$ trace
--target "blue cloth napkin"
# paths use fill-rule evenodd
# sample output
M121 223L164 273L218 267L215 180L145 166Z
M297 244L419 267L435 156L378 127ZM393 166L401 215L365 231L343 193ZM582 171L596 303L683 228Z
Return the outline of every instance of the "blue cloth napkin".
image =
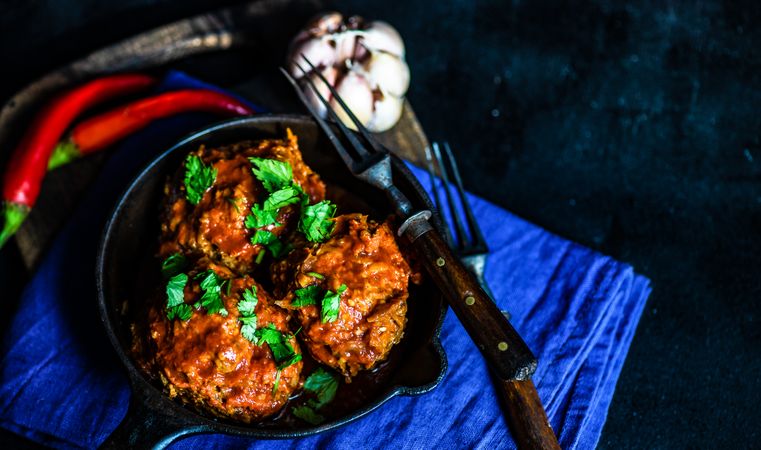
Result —
M125 415L130 394L128 384L98 319L93 275L96 250L105 219L129 181L150 159L193 130L217 120L206 115L188 114L156 123L119 145L55 242L24 292L18 310L0 345L0 426L36 441L59 448L95 447L103 441ZM476 196L469 197L491 250L486 277L501 309L510 310L513 324L541 360L534 380L563 448L594 448L599 438L615 386L650 288L648 280L635 274L631 267L545 231ZM449 360L449 371L439 388L424 396L395 398L365 418L332 432L293 441L256 441L219 435L194 436L178 441L172 448L380 448L510 448L514 446L480 354L450 310L440 336ZM206 86L180 73L169 73L160 89ZM409 166L427 188L431 185L421 169Z

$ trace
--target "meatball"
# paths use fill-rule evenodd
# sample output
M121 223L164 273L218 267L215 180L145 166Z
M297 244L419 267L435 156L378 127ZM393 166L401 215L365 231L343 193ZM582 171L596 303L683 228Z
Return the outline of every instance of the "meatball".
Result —
M206 256L241 273L252 272L257 262L257 257L264 249L263 245L250 243L255 230L245 227L245 219L254 205L265 200L268 194L259 180L254 176L249 158L254 156L288 162L292 169L294 180L310 198L311 202L321 201L325 196L325 186L318 176L302 160L296 138L289 130L286 139L239 143L231 146L210 149L203 147L193 154L201 158L202 162L216 170L216 177L212 186L204 194L196 205L189 203L185 194L184 178L185 166L181 167L175 177L168 182L165 188L166 199L162 224L162 242L159 254L164 257L176 252L181 252L198 257ZM297 205L289 205L280 209L277 218L279 226L269 225L265 229L279 236L293 228L298 218Z
M289 258L274 265L272 269L273 280L281 294L285 293L285 298L278 304L296 311L303 330L300 335L313 357L320 362L338 370L348 379L362 369L368 369L386 358L393 345L401 340L406 321L408 286L412 273L396 242L389 223L379 224L360 214L338 216L330 239L319 245L292 252ZM322 291L341 292L342 285L347 286L340 296L338 317L333 321L322 322L320 301L313 305L295 306L295 290L318 284Z
M148 325L149 337L147 341L153 355L149 363L165 385L170 397L177 397L215 415L249 423L273 414L282 408L300 383L301 361L278 369L271 347L266 343L254 344L243 336L238 304L245 290L255 288L258 299L255 309L257 327L273 327L281 332L296 354L301 354L295 337L288 331L289 313L273 305L270 296L250 276L236 277L229 269L203 261L191 271L184 292L185 304L193 305L200 301L203 293L196 275L201 274L201 281L211 269L223 284L220 294L226 313L211 313L203 308L194 306L192 316L184 321L178 318L169 321L164 302L149 310Z

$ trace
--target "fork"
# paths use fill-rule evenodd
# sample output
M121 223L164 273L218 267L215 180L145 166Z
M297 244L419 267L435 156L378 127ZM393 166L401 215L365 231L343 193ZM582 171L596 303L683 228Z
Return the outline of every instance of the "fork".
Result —
M447 201L447 205L454 224L457 240L455 241L450 225L446 229L452 248L466 267L475 275L482 287L493 300L494 296L487 284L484 277L486 258L489 253L489 248L476 221L470 205L466 197L458 167L448 142L443 143L444 152L449 163L449 171L448 171L438 143L434 141L431 146L425 148L427 168L435 204L439 212L443 214L444 208L439 191L443 189ZM453 178L463 214L464 220L460 217L450 187ZM435 181L435 174L438 170L444 184L439 190ZM503 311L503 315L509 319L509 314ZM451 179L447 172L451 171Z
M521 337L504 317L474 276L453 253L437 229L433 228L429 222L432 213L427 210L416 210L405 194L394 185L390 152L379 145L354 115L337 92L307 58L301 55L304 61L329 91L340 109L356 127L358 133L351 132L336 115L333 104L328 102L317 87L315 82L297 62L296 65L304 75L308 87L325 108L326 113L342 136L342 140L306 97L298 83L284 68L280 69L354 177L384 192L402 222L397 232L399 236L407 239L420 257L428 275L437 286L469 335L479 349L494 373L507 386L515 386L515 389L505 391L503 397L520 415L516 423L522 427L520 434L515 435L520 448L557 448L557 444L537 447L540 440L522 439L534 434L554 436L546 421L546 417L530 378L538 362ZM517 380L529 380L525 384Z
M448 142L443 142L444 157L438 143L433 141L430 148L425 148L427 168L435 204L447 229L450 244L463 263L475 276L484 290L494 302L494 297L485 280L484 275L489 248L484 238L465 193L458 167ZM521 381L505 381L494 375L493 380L500 395L512 433L521 448L559 448L556 438L550 426L535 387L530 379ZM449 224L443 216L444 206L439 191L443 191L452 220ZM452 183L457 193L460 207L458 210L452 191ZM437 167L443 183L438 187L435 178ZM502 311L503 315L509 320L509 313Z

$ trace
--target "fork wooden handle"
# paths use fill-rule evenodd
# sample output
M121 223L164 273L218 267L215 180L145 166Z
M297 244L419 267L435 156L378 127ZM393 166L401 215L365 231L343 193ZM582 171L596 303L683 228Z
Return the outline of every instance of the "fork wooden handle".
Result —
M439 233L431 228L412 241L427 270L472 339L478 347L489 365L496 380L497 390L507 412L508 423L519 449L560 449L559 445L551 428L535 387L530 377L537 365L536 359L521 337L482 288L478 280L451 251Z
M546 449L559 450L560 446L550 424L532 380L514 381L495 380L497 391L507 413L508 424L514 439L519 449Z
M428 273L439 288L468 333L498 377L504 380L518 380L529 379L536 367L536 359L521 337L481 287L477 279L452 252L436 229L429 229L412 241Z

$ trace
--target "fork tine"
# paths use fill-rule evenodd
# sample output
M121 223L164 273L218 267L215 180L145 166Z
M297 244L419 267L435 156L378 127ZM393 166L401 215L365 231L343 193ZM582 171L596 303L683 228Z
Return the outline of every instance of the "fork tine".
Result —
M347 139L351 145L360 157L363 158L367 157L369 153L359 140L356 137L343 123L329 104L327 100L321 95L316 86L307 73L296 61L295 64L302 72L307 83L313 91L313 92L325 107L327 113L330 118L335 121L340 131Z
M450 164L453 176L460 200L463 207L471 236L475 247L483 247L484 251L488 250L487 244L475 219L470 203L466 197L458 167L448 142L444 142L444 149Z
M336 149L347 166L354 167L356 162L343 145L327 123L320 116L316 110L305 96L295 79L289 74L287 70L281 67L280 70L295 90L299 98L309 111L312 116L318 123ZM320 97L324 101L325 100Z
M374 151L381 153L384 151L376 144L374 139L370 136L369 132L356 117L340 96L335 89L315 66L301 53L302 57L317 76L328 88L331 94L346 113L361 135Z
M444 220L443 209L443 205L440 198L439 189L437 186L434 171L434 161L429 147L425 147L425 151L427 164L426 164L432 191L434 197L435 205L439 212L442 220ZM450 243L454 242L450 229L450 227L446 226L446 234Z
M455 203L449 187L450 182L447 173L447 169L442 158L438 143L434 142L432 145L434 154L440 169L441 176L444 183L443 187L451 215L455 225L455 229L458 239L459 248L464 249L468 244L469 240L464 228L460 219L460 215L455 205Z

